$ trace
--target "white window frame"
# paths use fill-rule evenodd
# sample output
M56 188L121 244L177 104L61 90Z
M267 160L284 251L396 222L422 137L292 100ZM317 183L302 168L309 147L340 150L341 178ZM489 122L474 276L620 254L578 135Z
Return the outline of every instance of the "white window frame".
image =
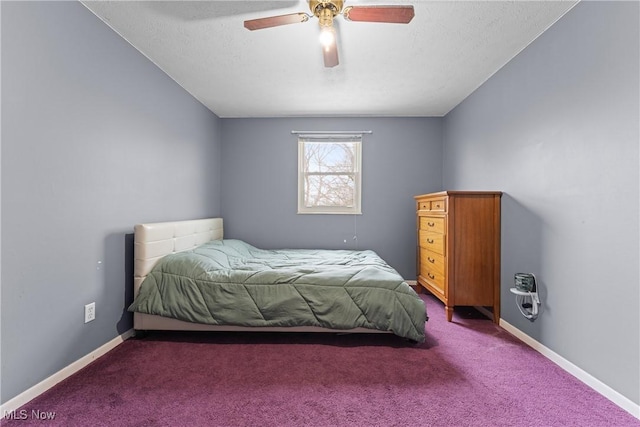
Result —
M315 134L309 135L299 134L298 140L298 214L361 214L362 174L362 134ZM334 175L351 175L354 179L354 197L350 206L305 206L305 185L306 177L310 175ZM305 170L305 143L325 143L330 144L351 143L355 145L355 157L352 171L344 173L318 172L312 172Z

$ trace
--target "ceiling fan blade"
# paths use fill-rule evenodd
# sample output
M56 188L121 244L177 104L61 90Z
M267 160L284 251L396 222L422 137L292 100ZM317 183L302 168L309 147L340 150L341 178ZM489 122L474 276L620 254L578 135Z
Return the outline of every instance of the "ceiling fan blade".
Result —
M344 18L351 21L368 22L395 23L406 24L410 22L415 15L413 6L409 5L403 5L401 6L351 6L344 9L343 14Z
M262 29L296 23L300 23L308 21L309 17L306 13L299 12L301 13L296 13L249 20L244 21L244 27L252 31Z
M322 48L323 52L324 62L324 66L328 68L334 67L338 65L339 63L337 45L337 43L334 39L334 43L328 46Z

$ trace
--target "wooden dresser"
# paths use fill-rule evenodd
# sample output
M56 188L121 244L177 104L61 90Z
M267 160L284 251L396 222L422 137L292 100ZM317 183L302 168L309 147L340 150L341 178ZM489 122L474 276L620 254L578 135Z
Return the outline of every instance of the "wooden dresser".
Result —
M425 288L445 304L447 320L452 320L454 306L492 307L494 323L498 323L500 316L500 212L501 192L449 191L415 196L417 216L418 248L417 252L418 290Z

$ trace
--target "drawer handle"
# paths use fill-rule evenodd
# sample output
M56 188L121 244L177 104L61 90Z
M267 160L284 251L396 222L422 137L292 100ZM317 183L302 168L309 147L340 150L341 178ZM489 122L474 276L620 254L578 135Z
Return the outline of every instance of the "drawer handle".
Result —
M427 257L428 261L431 263L435 263L435 259L431 258L432 257Z
M427 238L427 243L432 244L434 243L434 240L432 239Z
M434 227L435 225L435 223L433 222L429 222L426 224L430 227Z
M433 274L429 273L427 273L428 277L432 279L435 279L435 276Z

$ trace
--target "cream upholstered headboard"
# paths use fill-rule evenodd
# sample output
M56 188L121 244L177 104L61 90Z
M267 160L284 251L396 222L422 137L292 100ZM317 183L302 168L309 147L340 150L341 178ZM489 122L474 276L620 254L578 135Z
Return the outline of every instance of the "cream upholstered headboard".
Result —
M158 223L138 224L134 226L134 296L136 296L141 283L157 262L166 255L193 249L209 241L223 238L223 218L209 218L203 219Z

